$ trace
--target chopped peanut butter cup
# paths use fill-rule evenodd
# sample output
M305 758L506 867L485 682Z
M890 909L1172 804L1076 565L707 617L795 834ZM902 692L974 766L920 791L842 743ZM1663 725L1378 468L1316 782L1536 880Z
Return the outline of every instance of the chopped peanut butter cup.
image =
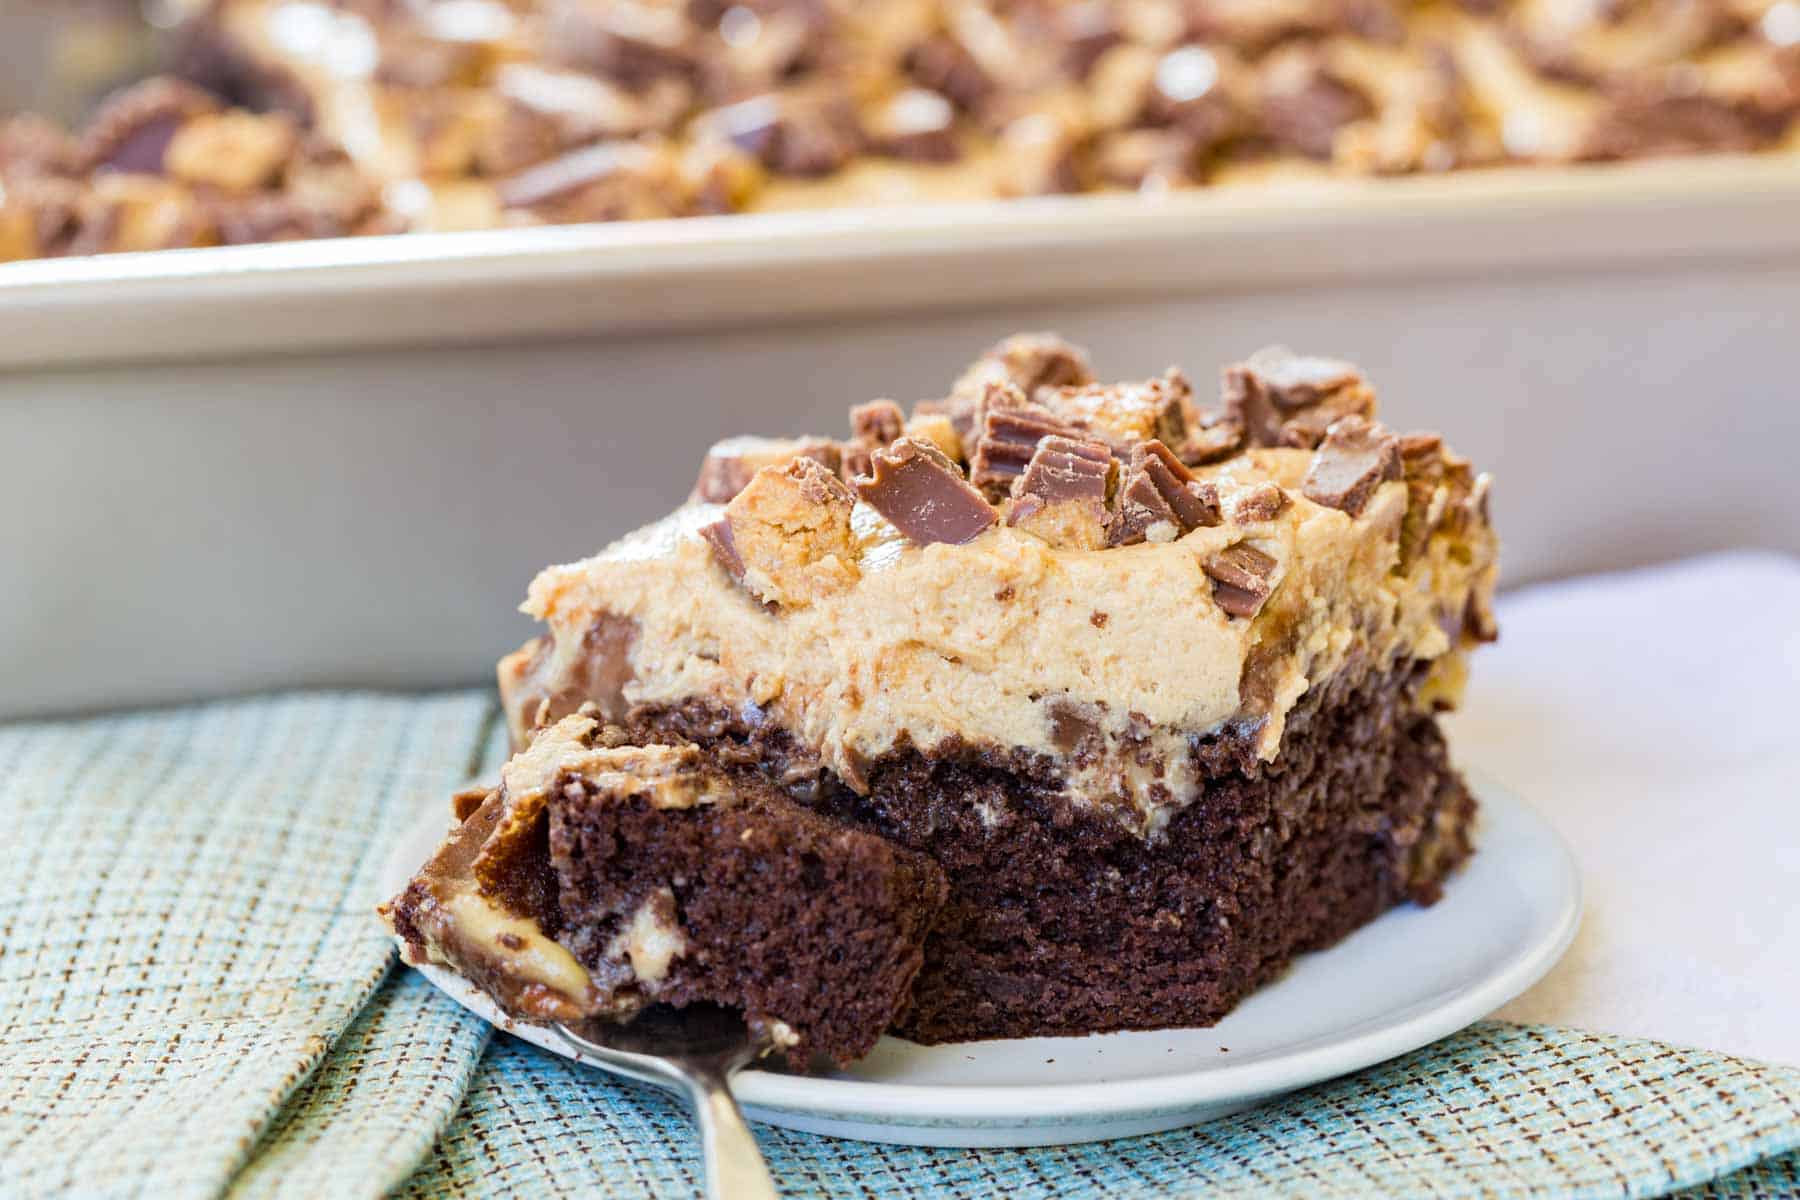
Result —
M930 442L905 436L888 448L872 455L872 477L856 480L856 493L915 544L966 543L993 525L998 516L982 494L968 483L959 467Z

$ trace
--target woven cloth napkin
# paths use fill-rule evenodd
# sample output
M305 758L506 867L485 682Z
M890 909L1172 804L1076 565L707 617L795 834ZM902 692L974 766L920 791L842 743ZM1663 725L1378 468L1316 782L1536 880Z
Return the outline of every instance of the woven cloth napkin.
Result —
M402 969L371 915L377 866L403 824L464 779L496 768L501 734L488 694L419 697L308 693L84 720L0 726L0 1197L684 1196L696 1193L699 1164L685 1115L661 1094L576 1067L484 1026ZM1800 564L1742 555L1525 591L1504 601L1505 642L1485 655L1456 742L1462 755L1532 799L1574 843L1590 888L1585 931L1562 968L1501 1015L1409 1056L1195 1129L1096 1145L1025 1150L932 1150L868 1145L758 1128L781 1187L795 1197L1601 1195L1783 1196L1800 1193L1800 883L1800 757L1789 714L1800 676Z

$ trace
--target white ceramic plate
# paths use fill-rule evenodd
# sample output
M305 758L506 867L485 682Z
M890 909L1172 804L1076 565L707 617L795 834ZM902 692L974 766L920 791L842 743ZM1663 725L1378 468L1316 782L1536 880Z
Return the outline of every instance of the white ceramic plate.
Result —
M923 1046L887 1037L868 1058L834 1077L808 1078L750 1069L737 1076L734 1088L750 1118L815 1133L873 1141L936 1146L1024 1146L1100 1140L1170 1129L1222 1116L1267 1098L1379 1063L1449 1035L1500 1007L1542 977L1570 944L1580 917L1580 887L1573 859L1555 832L1525 804L1491 783L1483 783L1479 853L1452 879L1437 906L1397 908L1329 950L1309 954L1212 1028ZM478 990L442 968L423 967L430 981L470 1010L548 1051L568 1053L541 1029L508 1020ZM435 847L445 828L441 809L434 808L411 829L384 868L383 892L393 894Z

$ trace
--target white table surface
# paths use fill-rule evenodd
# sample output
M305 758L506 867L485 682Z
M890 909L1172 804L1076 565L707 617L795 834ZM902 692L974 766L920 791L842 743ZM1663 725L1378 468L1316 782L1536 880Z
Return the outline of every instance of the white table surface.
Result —
M1566 958L1544 981L1496 1015L1645 1037L1800 1066L1800 561L1771 555L1733 554L1525 589L1501 600L1502 642L1477 655L1465 710L1453 719L1450 736L1460 762L1507 784L1543 812L1571 843L1583 871L1586 905L1583 928Z

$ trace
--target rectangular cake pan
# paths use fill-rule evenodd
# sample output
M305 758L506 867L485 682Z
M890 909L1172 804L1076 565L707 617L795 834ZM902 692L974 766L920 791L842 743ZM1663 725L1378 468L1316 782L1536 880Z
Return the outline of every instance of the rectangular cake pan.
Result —
M7 515L0 606L0 715L58 712L302 685L428 686L488 679L493 660L531 632L513 609L537 567L581 556L681 501L709 441L742 431L843 431L846 405L876 396L931 397L984 345L1018 328L1053 328L1090 347L1105 379L1185 365L1206 393L1215 369L1270 341L1358 360L1374 378L1391 424L1438 429L1495 476L1508 582L1614 567L1731 544L1800 550L1800 403L1800 161L1714 159L1138 197L1088 197L969 206L751 216L199 250L0 265L0 504Z

